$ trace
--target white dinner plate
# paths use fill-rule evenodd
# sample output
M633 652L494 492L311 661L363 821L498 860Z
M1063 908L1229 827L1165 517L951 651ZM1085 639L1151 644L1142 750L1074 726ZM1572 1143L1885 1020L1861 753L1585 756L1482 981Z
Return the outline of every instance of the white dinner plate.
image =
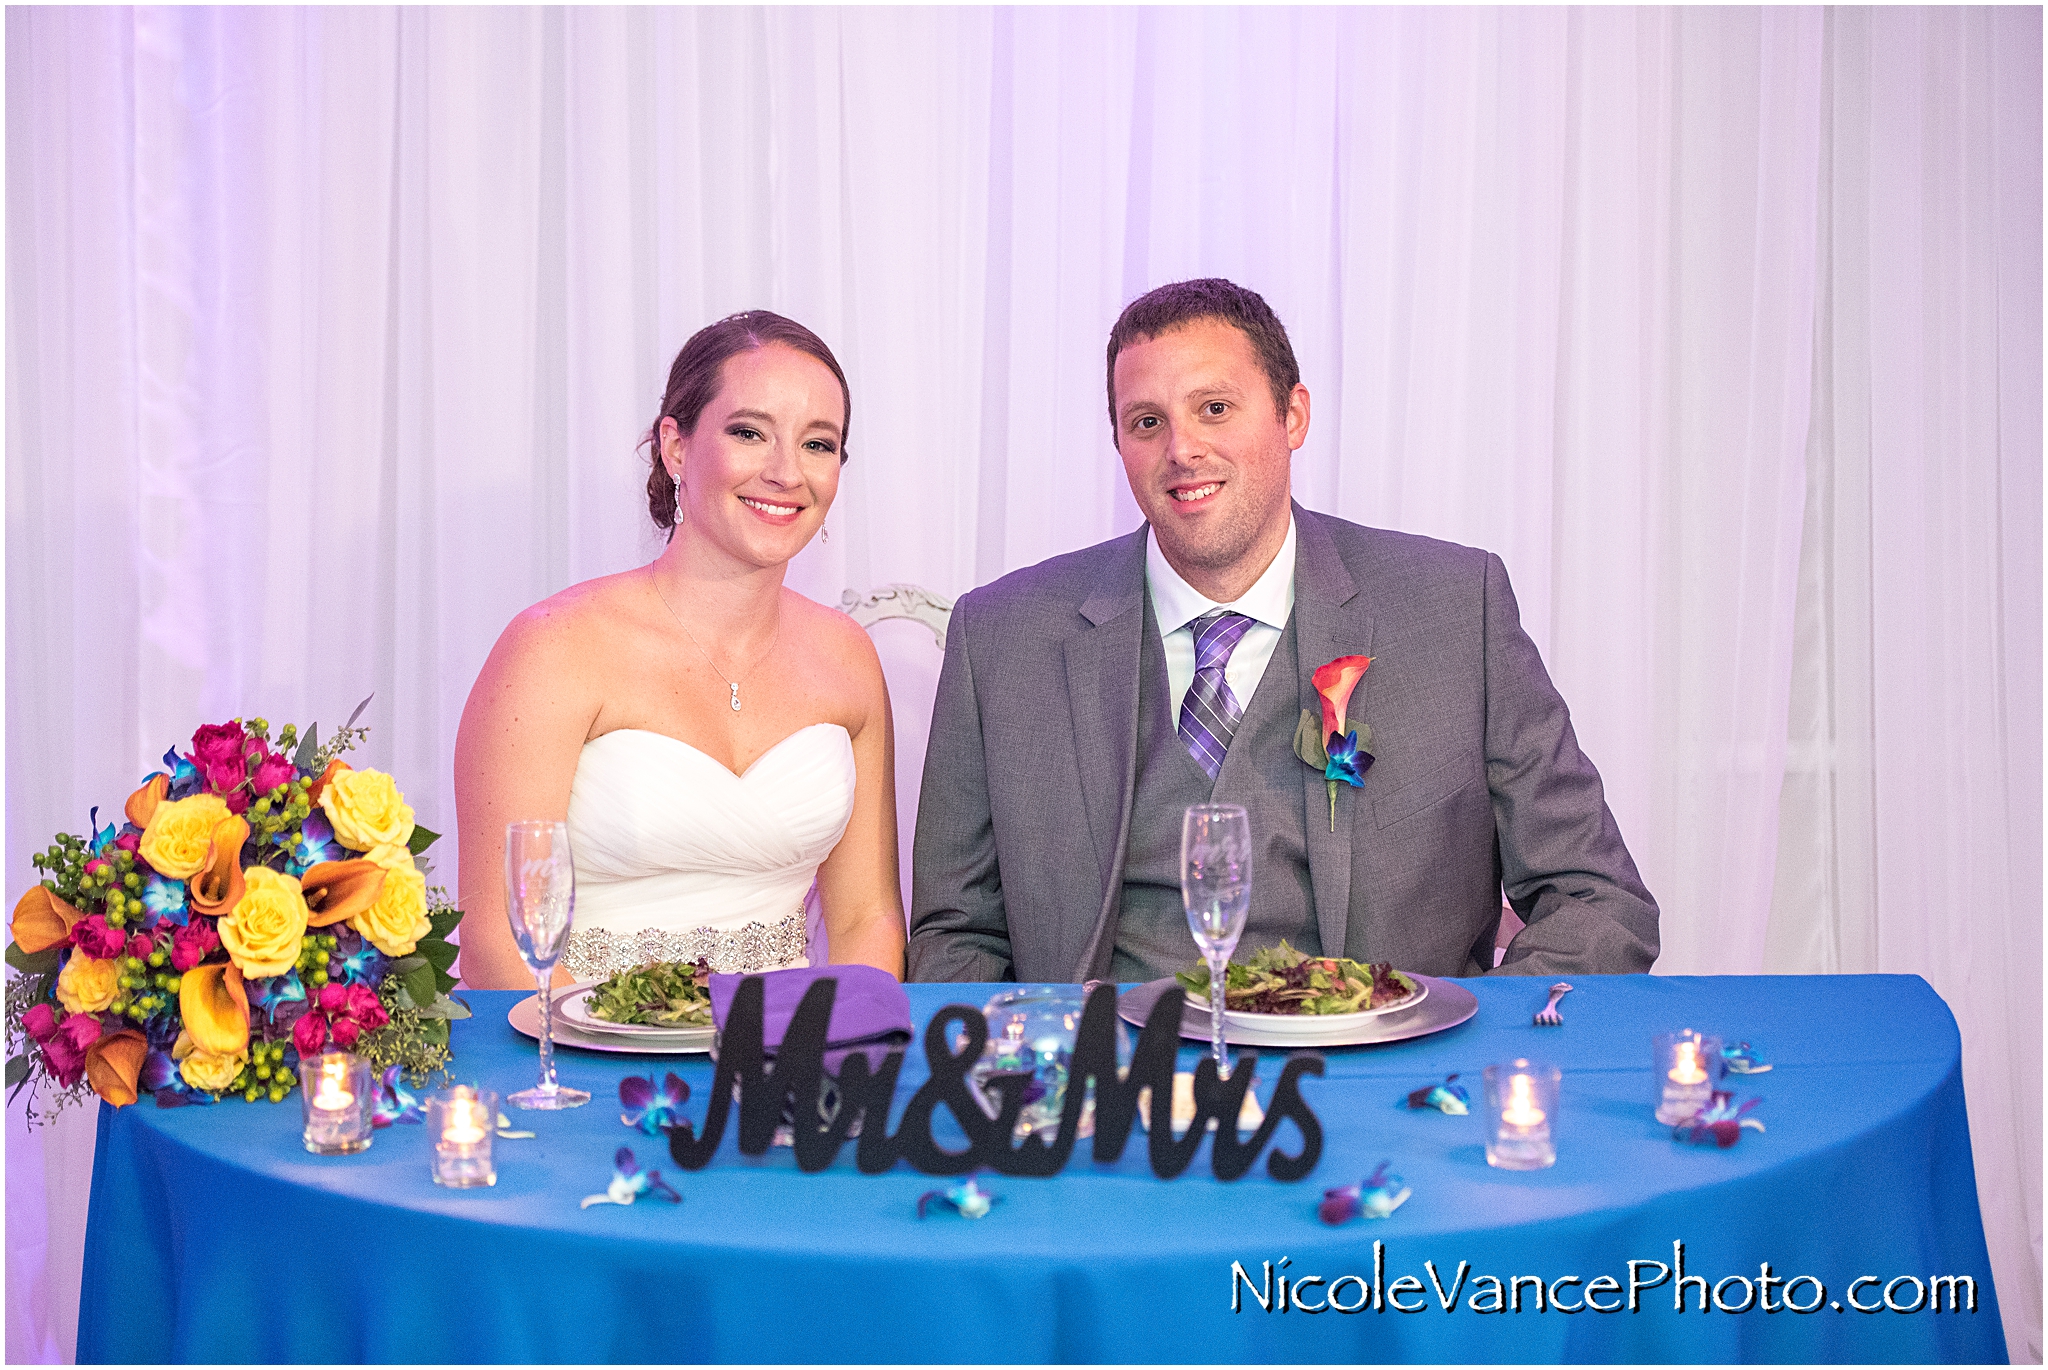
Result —
M1232 1044L1282 1048L1307 1048L1363 1045L1412 1039L1464 1023L1478 1011L1477 997L1456 982L1404 971L1425 992L1383 1012L1313 1017L1225 1012L1225 1041ZM1160 994L1178 982L1169 977L1129 989L1119 999L1119 1017L1141 1028ZM1184 1008L1179 1036L1206 1042L1212 1031L1207 1003L1190 996Z
M565 1020L558 998L552 1037L556 1045L602 1052L647 1055L671 1055L709 1053L715 1030L709 1027L663 1030L660 1036L639 1036L588 1032ZM508 1010L508 1022L515 1031L537 1040L539 1036L539 998L536 994L527 996ZM556 991L558 997L568 991Z
M613 1023L596 1016L585 1002L589 995L603 981L591 981L556 990L554 1002L556 1017L586 1034L651 1039L666 1039L682 1035L710 1033L712 1026L669 1026Z

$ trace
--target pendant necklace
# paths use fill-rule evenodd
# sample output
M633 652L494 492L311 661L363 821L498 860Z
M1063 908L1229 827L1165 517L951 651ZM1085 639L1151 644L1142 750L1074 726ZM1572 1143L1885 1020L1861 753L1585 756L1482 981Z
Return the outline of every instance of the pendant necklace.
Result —
M738 679L729 679L669 603L661 589L652 564L648 565L650 581L664 607L721 679L726 679L730 690L730 709L735 712L741 712L742 706L739 691L745 677ZM768 649L763 653L763 659L772 652L779 635L779 615L777 627Z

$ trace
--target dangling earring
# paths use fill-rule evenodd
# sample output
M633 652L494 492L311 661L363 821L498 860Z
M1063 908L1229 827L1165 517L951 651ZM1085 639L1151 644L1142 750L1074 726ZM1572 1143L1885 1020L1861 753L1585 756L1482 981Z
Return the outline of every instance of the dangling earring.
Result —
M672 521L672 529L679 529L681 521L681 491L679 475L671 471L673 504Z
M820 538L821 543L829 543L829 527L821 527Z

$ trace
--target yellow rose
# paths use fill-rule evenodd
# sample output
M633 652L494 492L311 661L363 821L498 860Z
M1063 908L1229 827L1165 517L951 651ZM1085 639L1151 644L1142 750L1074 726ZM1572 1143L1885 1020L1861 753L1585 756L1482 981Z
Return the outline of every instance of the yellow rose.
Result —
M188 880L205 866L212 838L217 826L231 814L224 800L218 795L203 792L178 801L158 803L139 842L139 855L158 873L170 879Z
M244 871L245 891L240 901L218 921L217 930L224 948L245 977L260 978L284 974L295 966L307 926L308 911L298 878L256 865Z
M247 1060L245 1053L217 1053L197 1048L188 1033L181 1033L173 1049L173 1059L179 1062L181 1076L191 1087L216 1093L226 1090L241 1072Z
M99 1012L110 1008L120 991L119 979L121 973L118 962L93 958L74 952L59 975L56 990L58 1000L68 1012Z
M350 849L367 852L373 847L388 844L404 847L414 834L414 813L390 776L375 770L344 770L337 772L320 793L319 802L340 841Z
M373 906L349 918L350 925L387 956L398 957L414 953L418 939L430 933L432 925L426 909L425 881L405 847L397 844L383 844L367 850L365 858L384 868L386 874L382 890Z

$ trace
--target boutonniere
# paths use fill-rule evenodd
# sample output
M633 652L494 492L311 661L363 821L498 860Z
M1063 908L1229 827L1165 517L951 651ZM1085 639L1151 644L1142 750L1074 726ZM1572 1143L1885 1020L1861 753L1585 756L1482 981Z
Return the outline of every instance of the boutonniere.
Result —
M1364 774L1373 764L1370 727L1344 716L1352 693L1373 659L1356 655L1337 658L1316 669L1310 679L1320 698L1321 717L1304 708L1294 740L1295 755L1324 774L1329 796L1331 833L1335 831L1336 798L1339 782L1362 788Z

